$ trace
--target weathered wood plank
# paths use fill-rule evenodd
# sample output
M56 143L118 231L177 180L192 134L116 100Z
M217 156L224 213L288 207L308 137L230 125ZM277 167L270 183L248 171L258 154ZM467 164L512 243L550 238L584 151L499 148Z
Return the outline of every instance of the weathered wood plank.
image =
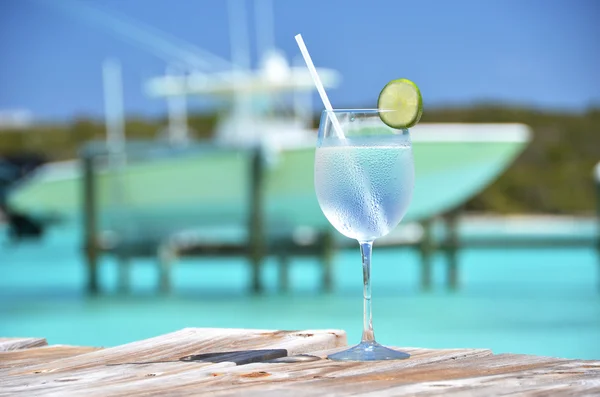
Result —
M375 380L385 381L395 377L402 379L403 368L419 367L421 372L428 364L439 362L451 362L491 355L491 351L483 349L460 349L438 350L401 348L412 355L409 360L373 362L368 363L352 362L336 362L324 359L317 362L313 362L294 364L268 364L262 363L228 368L210 382L210 391L222 393L246 393L255 389L259 392L274 390L278 393L287 390L294 390L290 395L300 395L304 394L321 395L328 393L340 394L351 391L355 393L361 389L354 386ZM193 384L194 388L202 387L201 383L197 381ZM320 352L319 355L325 356L325 352Z
M335 362L324 358L327 354L340 349L347 342L342 331L286 331L211 329L185 329L171 334L125 345L43 362L32 360L36 365L0 369L0 395L113 396L189 396L204 395L319 396L351 394L373 396L406 395L436 396L443 395L464 395L481 396L515 394L528 396L549 395L592 395L600 393L600 361L571 360L511 354L494 355L487 349L441 349L402 348L412 355L409 360L362 363L356 362ZM276 357L310 353L309 361L283 362ZM51 348L30 349L31 354Z
M234 367L233 363L189 365L184 367L179 363L122 364L101 369L102 375L97 367L72 370L66 378L63 373L50 373L43 378L45 383L35 386L35 379L27 379L29 392L48 389L50 383L52 390L62 393L76 393L78 388L84 387L86 396L101 395L129 395L153 393L157 395L168 394L177 389L179 393L194 395L200 390L215 392L219 391L246 392L246 387L251 386L265 387L274 381L292 380L296 383L302 381L326 380L334 378L339 380L337 384L347 385L349 379L352 383L357 375L368 378L374 373L382 372L392 363L398 368L416 366L441 361L451 361L490 355L491 351L480 349L458 349L437 351L424 349L405 349L413 355L411 360L391 362L363 363L343 363L326 360L294 364L278 364L258 363ZM321 389L313 391L317 394ZM17 383L23 383L23 378ZM6 384L8 388L14 385Z
M63 358L70 357L98 350L101 348L74 346L55 345L53 346L47 346L11 351L0 352L0 368L6 368L21 367L31 365L44 363L57 360Z
M259 363L240 366L235 366L231 363L191 365L181 365L181 363L158 363L139 365L130 364L112 365L107 368L86 368L72 371L66 377L64 373L48 373L41 384L31 377L26 380L28 384L27 393L52 390L57 393L77 395L80 390L85 390L85 396L150 394L167 395L176 390L179 395L197 395L199 391L245 393L248 387L269 390L274 381L277 385L283 381L293 381L294 385L302 381L323 383L328 380L337 379L334 385L346 387L355 381L356 374L367 368L371 371L380 372L386 368L385 363L344 363L321 360L316 362L293 364L275 364ZM440 360L464 359L469 356L458 349L440 354ZM432 362L433 351L423 351L423 354L415 354L413 364ZM8 383L4 386L13 393L19 392ZM323 389L318 385L313 393L318 395ZM302 385L298 392L312 389ZM475 355L482 352L472 351Z
M579 395L594 395L600 385L600 366L595 368L593 363L578 361L568 361L528 356L519 356L497 362L494 356L482 358L476 357L450 362L441 362L435 366L423 365L416 365L411 368L401 368L400 362L377 364L380 368L375 370L368 368L363 374L360 370L370 367L372 363L354 363L352 371L341 370L329 371L322 375L311 373L312 379L308 376L293 376L293 382L281 382L276 371L267 372L261 380L262 384L257 381L252 384L244 384L231 378L223 381L221 387L213 386L209 390L216 395L225 395L236 394L270 396L335 395L347 394L375 396L404 395L464 395L487 396L504 394L535 395L574 395L575 389ZM248 370L252 367L237 367L229 370L228 374L234 371ZM567 372L563 369L565 365L569 366Z
M191 378L195 380L200 376L208 377L216 369L235 366L235 361L245 362L249 356L260 349L264 354L264 359L273 359L272 350L284 350L287 355L291 355L346 345L346 334L342 331L331 330L325 331L284 331L221 329L193 329L189 328L169 334L137 342L22 368L0 370L0 378L7 377L1 384L3 389L14 394L40 392L74 393L84 387L87 395L105 395L109 387L115 389L115 394L123 387L127 394L141 385L148 385L148 379L160 376L163 383L166 378L171 379L171 387L186 379L185 374L191 372ZM193 355L219 352L239 352L230 356L231 361L215 364L207 362L180 360Z
M549 361L543 364L539 362L535 365L531 365L526 369L517 370L509 365L502 368L498 367L490 370L493 375L481 376L471 374L467 377L462 376L458 378L423 382L400 385L366 394L370 396L389 395L425 395L429 396L444 395L464 395L475 396L506 395L515 394L529 396L549 395L556 396L589 395L600 395L600 365L594 370L594 364L578 361L559 363ZM521 366L520 361L524 358L519 356L517 367Z
M176 332L116 347L108 348L85 355L63 359L50 363L52 372L58 372L103 365L131 363L146 363L172 361L177 361L184 357L195 354L254 350L266 348L271 349L284 349L291 355L347 345L345 331L334 330L318 331L282 331L231 329L204 329L188 328ZM39 369L45 369L43 364Z
M48 345L45 338L0 338L0 352L31 348L32 347L36 347Z

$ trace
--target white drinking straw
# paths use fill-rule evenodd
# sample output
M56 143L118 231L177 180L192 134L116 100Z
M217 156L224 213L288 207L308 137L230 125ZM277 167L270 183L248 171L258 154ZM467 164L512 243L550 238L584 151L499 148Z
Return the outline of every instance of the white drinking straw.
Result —
M297 42L311 75L325 107L332 123L337 136L340 140L345 140L345 136L331 105L321 81L300 33L294 37ZM360 186L365 186L365 194L374 203L374 194L371 192L370 183L365 183ZM380 211L379 210L376 215L381 225L384 220ZM362 174L362 179L366 181L366 177Z
M328 98L323 85L320 79L304 42L302 38L301 34L297 34L295 38L311 75L324 105L332 122L335 131L339 139L344 139L344 133L333 110L332 106Z

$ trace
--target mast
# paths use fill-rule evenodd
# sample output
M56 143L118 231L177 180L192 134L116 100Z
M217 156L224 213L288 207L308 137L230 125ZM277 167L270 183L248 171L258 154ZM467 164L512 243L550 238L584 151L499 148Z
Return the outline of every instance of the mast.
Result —
M258 58L260 59L264 57L275 48L274 35L274 12L272 0L255 0L255 20L256 42Z
M230 43L232 62L232 75L233 79L241 79L247 75L251 68L250 61L250 46L248 38L248 28L246 18L246 13L245 0L228 0ZM230 131L222 131L229 135L226 139L232 142L241 142L252 133L252 118L250 106L251 104L249 94L236 90L234 94L231 116L232 125L229 127Z
M171 144L178 145L182 145L189 142L187 118L187 100L185 94L178 94L166 96L168 116L168 139ZM178 79L185 82L186 72L182 65L171 63L167 67L165 73L168 78L172 76L173 80Z
M102 67L103 77L104 101L106 129L106 140L107 146L111 152L118 152L124 150L125 136L125 127L123 111L123 93L122 86L121 65L117 60L111 59L106 59L103 63Z
M310 120L312 108L312 91L302 89L298 87L294 90L293 97L294 116L299 125L310 128L311 126ZM299 55L293 58L293 69L294 73L292 74L293 78L297 78L293 75L305 65L304 61L301 55Z
M123 106L123 92L122 83L121 66L118 60L106 59L102 64L104 96L105 113L106 135L106 145L108 153L107 159L111 177L109 180L111 205L114 205L116 210L115 215L118 220L117 222L122 231L126 231L130 228L130 223L125 206L125 182L122 173L127 161L125 150L125 122Z

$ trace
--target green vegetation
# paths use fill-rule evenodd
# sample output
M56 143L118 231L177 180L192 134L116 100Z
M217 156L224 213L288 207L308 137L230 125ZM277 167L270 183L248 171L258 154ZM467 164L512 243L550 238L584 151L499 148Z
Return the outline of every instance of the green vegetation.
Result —
M490 187L467 203L467 210L490 211L501 213L589 213L595 210L595 193L592 176L593 167L600 159L600 108L592 108L582 113L565 113L492 105L480 105L468 108L462 108L430 110L424 113L422 122L490 122L494 123L517 122L530 126L533 130L533 139L530 145L508 170Z
M0 156L25 152L42 154L51 160L62 160L76 158L79 149L86 142L92 140L104 140L106 135L103 121L87 118L78 118L66 125L51 124L37 125L26 131L20 130L6 130L0 131ZM126 134L128 139L154 139L160 136L160 132L168 123L163 119L146 119L138 117L130 117L126 123ZM215 115L194 115L189 117L189 125L192 137L196 139L202 139L210 136L215 124L216 119Z
M582 113L553 112L516 107L509 107L490 104L458 108L428 109L423 115L422 122L455 122L492 123L517 122L529 125L534 131L533 141L512 167L491 186L467 204L467 210L509 213L591 213L595 207L595 194L592 178L592 168L600 159L600 108L592 108ZM104 127L101 121L80 118L67 125L42 125L34 127L29 131L0 131L0 155L26 152L41 153L53 160L72 158L76 156L77 150L85 141L104 138ZM166 123L164 119L147 119L132 117L127 122L126 128L128 139L154 139ZM195 115L190 117L189 124L195 138L202 139L210 136L215 124L215 115Z

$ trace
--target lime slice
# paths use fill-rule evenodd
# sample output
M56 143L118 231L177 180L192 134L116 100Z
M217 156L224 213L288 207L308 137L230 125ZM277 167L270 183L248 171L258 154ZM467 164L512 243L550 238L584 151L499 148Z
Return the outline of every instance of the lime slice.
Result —
M385 110L380 113L380 117L383 122L392 128L401 129L409 128L417 124L421 117L423 109L421 93L416 84L409 80L405 79L398 79L390 82L384 87L379 96L378 101L378 110Z

